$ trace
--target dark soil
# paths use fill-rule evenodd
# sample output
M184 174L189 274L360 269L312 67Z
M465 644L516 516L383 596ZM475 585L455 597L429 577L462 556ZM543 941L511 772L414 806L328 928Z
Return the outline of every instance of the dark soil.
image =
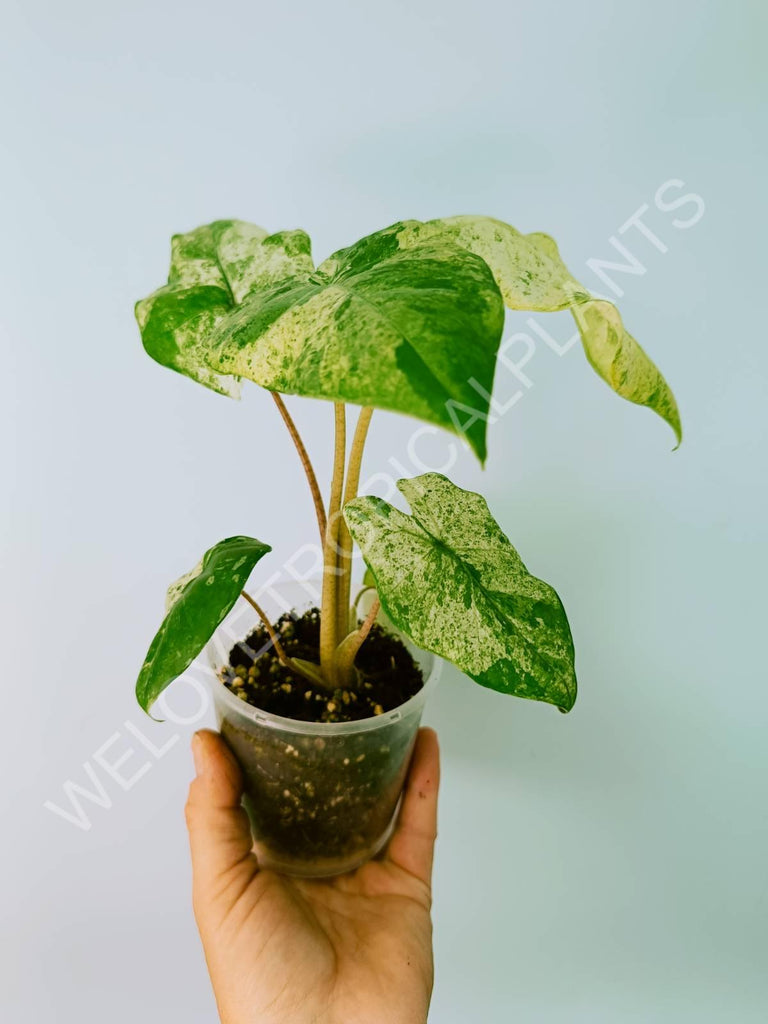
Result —
M276 730L257 722L247 725L225 714L220 728L243 768L246 804L261 859L284 870L300 873L332 873L368 858L385 833L397 805L411 753L418 716L385 723L379 728L346 735L316 735ZM290 672L277 660L265 629L258 629L231 650L229 666L221 673L224 684L241 699L265 711L307 722L347 722L376 716L400 706L423 687L423 674L401 641L375 625L355 660L359 675L356 689L322 690ZM318 663L319 613L315 608L296 619L286 614L275 624L287 654Z
M423 686L422 673L401 641L375 624L358 653L355 664L359 678L353 688L338 688L332 692L315 685L280 664L265 628L261 626L231 649L229 666L222 672L222 681L237 696L254 706L274 714L303 721L326 722L346 722L371 717L396 708L414 696ZM319 663L319 610L314 608L297 618L285 613L274 625L287 655Z

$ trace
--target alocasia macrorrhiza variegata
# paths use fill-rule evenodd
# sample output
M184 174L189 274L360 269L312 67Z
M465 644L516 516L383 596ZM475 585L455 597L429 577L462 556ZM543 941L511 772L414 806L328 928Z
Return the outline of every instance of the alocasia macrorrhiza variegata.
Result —
M323 589L320 664L303 669L331 685L351 678L354 654L366 637L348 614L352 539L359 544L381 603L392 622L418 645L448 659L482 686L571 709L576 697L573 643L565 611L554 589L529 573L480 495L462 489L433 472L398 484L411 509L410 516L374 496L357 497L361 455L373 408L408 414L462 436L484 464L495 368L507 309L543 312L571 310L589 363L620 396L656 411L682 439L676 400L658 369L623 325L615 305L592 295L570 275L551 236L524 233L487 216L463 216L422 222L402 221L364 238L314 266L309 237L300 229L273 233L239 220L218 221L173 238L169 282L135 306L145 350L157 361L222 394L237 398L244 377L272 392L294 436L312 487L325 550L326 582ZM200 567L169 591L169 610L142 667L136 694L145 711L168 684L191 663L238 598L254 565L271 548L252 538L234 536L208 550ZM322 506L311 465L279 393L325 399L335 404L334 476L328 508ZM345 404L362 407L346 468Z

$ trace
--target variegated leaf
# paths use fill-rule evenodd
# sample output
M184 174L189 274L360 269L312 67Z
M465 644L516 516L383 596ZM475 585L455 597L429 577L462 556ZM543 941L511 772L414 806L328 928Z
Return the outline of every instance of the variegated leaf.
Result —
M405 412L463 435L483 461L485 457L488 408L503 313L494 279L509 308L539 311L572 310L589 361L598 374L622 397L655 410L681 436L680 418L673 394L657 368L625 328L613 303L593 298L568 272L551 237L537 232L525 236L509 225L487 217L457 217L425 222L405 220L337 252L314 270L308 236L299 230L267 235L263 229L238 221L219 221L173 239L170 283L136 305L146 351L160 362L234 398L244 376L269 389Z
M504 317L502 298L486 261L446 238L402 250L399 237L408 224L396 224L334 254L311 274L299 275L270 288L254 290L236 310L216 323L209 344L208 363L217 373L248 378L271 390L400 411L463 434L482 462L485 458L488 402ZM464 429L466 408L473 410L472 424Z
M218 392L234 398L239 397L240 383L237 378L215 372L207 364L207 347L213 329L255 288L268 288L288 277L309 272L313 267L308 236L302 231L287 231L269 235L263 228L238 220L222 220L173 237L171 267L167 284L136 304L136 315L145 349L156 361L193 379Z
M223 540L207 551L198 566L169 588L166 604L166 616L149 649L136 684L136 694L139 704L146 711L168 685L189 667L233 606L257 562L271 550L270 546L252 538L237 536Z
M431 473L397 483L414 513L410 517L376 496L359 497L345 506L344 517L371 570L382 606L392 621L418 645L449 660L478 683L501 692L552 703L567 712L577 699L573 643L565 611L554 589L531 574L490 513L483 497L457 487L442 475Z
M410 222L400 236L400 245L418 247L437 238L449 238L483 258L490 266L508 307L515 310L552 311L570 309L574 315L588 360L597 373L623 398L652 409L673 428L679 444L682 436L680 416L674 396L661 373L634 338L626 331L616 307L606 300L594 299L584 287L572 277L560 257L556 243L550 236L540 233L523 234L504 222L481 216L460 216L435 220L424 223Z

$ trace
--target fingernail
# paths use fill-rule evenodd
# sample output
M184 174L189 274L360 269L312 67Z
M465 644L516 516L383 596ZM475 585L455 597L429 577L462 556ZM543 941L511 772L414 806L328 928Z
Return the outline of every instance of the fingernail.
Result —
M191 747L196 774L201 777L204 772L204 760L201 737L199 733L195 733L192 738Z

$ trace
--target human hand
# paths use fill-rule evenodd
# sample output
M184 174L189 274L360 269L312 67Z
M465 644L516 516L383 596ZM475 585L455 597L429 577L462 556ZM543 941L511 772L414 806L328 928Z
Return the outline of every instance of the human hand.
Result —
M396 829L383 856L350 873L328 879L295 879L258 867L246 812L241 806L242 782L240 768L219 734L203 729L192 738L197 775L190 788L186 811L193 865L193 904L222 1024L425 1024L433 982L431 908L431 879L439 778L439 754L436 734L430 729L419 730Z

